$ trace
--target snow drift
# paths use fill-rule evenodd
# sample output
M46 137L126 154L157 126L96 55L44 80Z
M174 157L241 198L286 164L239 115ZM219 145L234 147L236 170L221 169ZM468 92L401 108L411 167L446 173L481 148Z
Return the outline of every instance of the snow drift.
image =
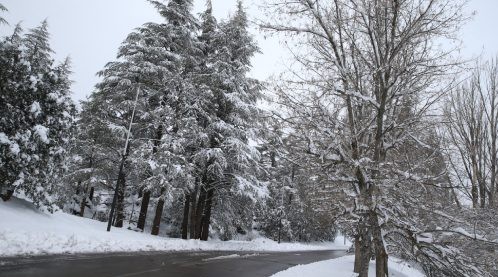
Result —
M270 277L299 277L303 276L324 277L350 277L358 275L353 273L354 261L354 256L345 256L340 258L303 265L299 265L288 269L273 275ZM425 275L411 265L399 259L390 256L389 261L389 276L396 277L425 277ZM371 261L369 269L369 276L375 276L375 262Z
M106 232L106 223L67 214L60 211L50 214L36 210L30 203L23 200L13 198L7 202L0 201L0 217L2 221L0 228L0 256L31 255L71 253L142 251L183 251L206 250L245 251L288 251L342 249L347 248L339 238L336 243L307 244L289 243L278 244L271 240L259 237L251 241L225 241L213 240L205 242L197 240L186 240L154 236L125 229L113 228L110 232Z

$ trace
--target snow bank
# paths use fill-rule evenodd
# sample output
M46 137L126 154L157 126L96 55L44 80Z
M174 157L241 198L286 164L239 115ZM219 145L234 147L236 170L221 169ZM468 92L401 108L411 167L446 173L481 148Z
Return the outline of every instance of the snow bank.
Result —
M323 277L353 277L358 275L353 273L354 261L354 256L345 256L335 259L318 262L305 265L299 265L280 272L271 276L272 277L300 277L304 276ZM407 263L399 259L390 256L389 261L389 276L396 277L425 277L425 275ZM369 269L369 276L375 276L375 262L371 261Z
M257 238L251 241L230 241L226 242L213 240L206 242L159 237L124 229L114 228L110 232L106 232L106 223L58 212L52 214L48 214L35 210L31 204L23 200L13 199L7 202L0 201L0 217L3 221L0 225L0 256L29 255L70 253L101 252L150 251L214 250L237 251L296 251L342 249L347 248L340 240L336 243L312 244L277 243L271 240L263 238Z
M266 254L252 253L254 254L247 254L243 255L235 254L222 256L218 256L216 257L203 259L202 261L206 261L221 260L231 259L242 258L247 258L259 256L264 255L268 255Z

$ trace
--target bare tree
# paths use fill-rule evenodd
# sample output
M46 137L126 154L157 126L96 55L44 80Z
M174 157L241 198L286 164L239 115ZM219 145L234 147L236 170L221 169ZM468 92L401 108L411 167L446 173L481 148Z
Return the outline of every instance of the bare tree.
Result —
M486 199L489 206L494 207L495 201L497 170L498 102L498 68L496 60L482 64L478 63L468 80L458 88L453 90L447 99L445 112L447 120L447 126L451 147L453 151L452 162L454 174L457 178L461 188L466 192L467 187L466 182L470 182L470 193L466 193L471 197L474 208L486 208ZM459 171L464 171L466 176L459 175Z
M495 194L498 188L496 184L498 171L498 112L498 60L494 59L485 65L484 70L484 75L481 79L481 85L479 89L480 95L484 105L485 121L487 132L486 140L487 150L488 153L486 161L489 169L489 187L487 188L489 202L489 206L494 207L496 204Z
M376 254L376 276L387 276L387 253L384 234L390 224L396 225L399 233L409 237L417 244L417 238L401 219L396 220L404 211L392 198L394 194L412 205L422 205L408 199L410 189L429 185L438 187L445 172L432 172L425 168L426 164L440 158L438 151L429 144L427 130L432 130L430 116L434 105L447 91L444 82L455 64L452 60L452 49L446 50L439 47L437 40L453 37L464 19L461 13L465 1L433 0L339 0L331 1L309 0L274 0L267 5L274 21L261 24L266 30L293 35L296 39L291 48L295 61L287 83L277 88L280 95L280 102L286 112L277 115L284 122L302 131L302 151L316 158L323 168L328 170L328 179L332 182L349 185L348 195L353 196L353 209L349 211L356 220L356 243L361 248L356 253L356 270L360 276L367 276L371 250ZM413 149L425 149L422 157L408 157L403 151L409 147ZM437 266L450 268L449 263ZM399 185L407 186L400 190Z
M484 162L486 157L485 145L486 131L484 124L484 107L479 95L479 76L474 76L472 80L467 84L454 90L449 98L447 112L446 111L449 121L449 133L452 142L460 156L461 163L464 167L471 184L471 197L474 209L479 207L479 198L481 207L485 206L485 193L483 176L485 171L485 166Z

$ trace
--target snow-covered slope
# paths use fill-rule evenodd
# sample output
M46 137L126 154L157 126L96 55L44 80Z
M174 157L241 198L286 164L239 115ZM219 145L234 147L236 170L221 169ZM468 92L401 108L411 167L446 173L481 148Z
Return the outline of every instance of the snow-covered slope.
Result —
M53 214L48 214L35 210L30 203L17 199L6 202L0 201L0 256L51 254L66 253L97 252L142 251L218 250L237 251L286 251L309 250L342 249L346 248L339 238L336 243L315 244L302 244L286 243L278 244L274 241L259 237L251 241L233 241L225 242L213 240L206 242L195 240L184 240L154 236L125 229L113 228L110 232L106 232L106 223L70 215L62 212L57 212Z
M354 261L354 256L345 256L340 258L303 265L299 265L273 275L270 277L300 277L304 276L323 277L347 277L358 276L353 273ZM407 263L399 259L390 256L389 261L389 276L396 277L424 277L425 275ZM371 261L369 269L369 276L375 276L375 262Z

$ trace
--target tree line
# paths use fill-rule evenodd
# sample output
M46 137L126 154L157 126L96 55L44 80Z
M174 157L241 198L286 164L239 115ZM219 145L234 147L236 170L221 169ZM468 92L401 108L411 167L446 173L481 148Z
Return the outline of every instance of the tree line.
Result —
M69 60L60 66L64 76L58 75L57 80L67 86L61 88L62 97L53 95L57 90L51 86L37 93L44 96L52 95L57 103L65 106L57 110L50 110L50 103L29 98L36 88L24 92L9 73L26 81L40 75L36 72L9 72L17 69L16 62L29 66L37 62L24 52L24 37L33 39L33 52L44 48L43 56L47 61L42 70L56 71L47 65L53 62L46 22L24 34L19 24L12 36L3 38L2 51L16 51L11 55L2 55L6 64L3 71L2 95L8 108L2 110L2 166L2 198L7 201L12 195L25 196L41 208L61 208L67 212L104 221L110 220L113 226L160 234L162 222L168 228L162 232L175 237L207 240L212 229L221 239L230 239L257 229L269 236L289 241L333 239L336 230L330 221L318 231L319 219L307 219L313 212L303 184L298 192L296 181L281 182L288 171L273 167L286 168L288 164L281 163L277 166L275 151L264 146L267 135L262 111L258 106L262 93L263 83L247 76L251 66L251 57L259 50L248 30L248 19L242 3L238 2L234 16L220 22L213 16L210 0L205 11L197 17L191 13L192 1L170 1L166 3L150 1L165 20L161 23L147 23L131 32L121 46L116 60L108 63L98 74L102 78L78 112L70 99ZM27 122L24 127L16 123L21 117L11 106L32 116L65 116L57 127L43 123L49 137L40 139L35 132L35 123ZM41 157L37 148L25 154L14 151L18 145L16 130L29 133L26 143L45 147L56 142L58 148ZM20 159L36 157L38 162L29 173ZM283 213L286 206L295 209L291 216ZM287 195L284 202L280 196L283 192ZM15 37L20 44L10 44Z
M273 113L284 130L293 130L287 134L295 138L296 144L287 157L299 166L309 168L315 181L334 194L329 210L335 210L334 222L355 241L355 272L361 276L368 276L369 260L376 260L376 276L389 276L387 260L391 254L419 262L428 276L496 276L496 207L494 202L496 171L496 101L494 84L497 76L493 63L478 69L468 78L461 79L463 63L456 55L457 32L468 17L464 14L466 1L428 0L360 0L340 1L300 0L296 1L276 0L270 2L268 14L277 16L260 24L267 32L295 39L287 44L292 53L293 64L277 81L274 88L278 106ZM472 204L460 203L472 199Z
M210 0L204 12L193 16L191 0L172 0L164 2L150 1L164 20L160 23L146 23L129 34L120 47L117 56L97 74L102 78L78 112L70 100L69 61L54 66L46 23L25 33L18 25L11 36L3 37L0 47L0 105L0 174L2 199L24 196L43 208L59 207L70 213L110 222L113 226L190 239L250 237L255 230L279 242L333 240L339 230L354 242L355 259L354 270L360 277L368 276L369 261L376 259L376 277L388 276L388 258L392 255L420 263L427 276L493 276L497 274L496 253L498 235L496 228L498 98L496 61L481 62L462 80L462 65L451 43L465 20L465 1L435 0L296 0L273 0L267 3L268 20L259 22L262 31L284 36L293 61L287 70L267 84L249 77L252 57L260 51L250 31L248 18L241 1L237 2L235 14L220 22L214 16Z

